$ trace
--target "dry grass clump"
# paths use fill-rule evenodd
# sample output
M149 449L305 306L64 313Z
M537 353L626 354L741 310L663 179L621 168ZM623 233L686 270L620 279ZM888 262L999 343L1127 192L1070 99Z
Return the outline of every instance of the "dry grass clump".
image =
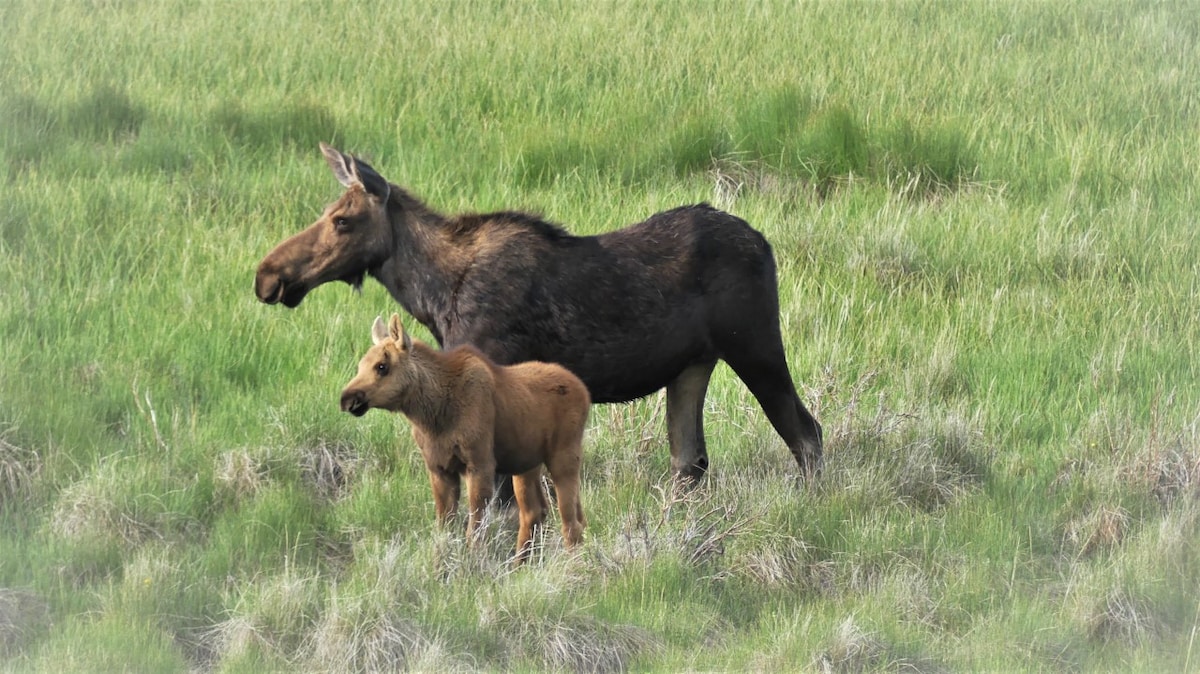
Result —
M729 564L731 575L744 579L765 590L776 590L828 599L858 595L873 597L886 590L896 595L897 604L911 605L912 610L896 609L919 622L927 622L931 600L917 601L921 597L928 599L927 584L916 583L924 578L913 576L913 587L905 587L903 572L879 561L856 554L833 554L791 536L761 531L748 538L748 544L736 554Z
M890 570L880 579L874 593L900 621L937 630L948 625L950 616L940 602L941 581L913 563L903 563Z
M729 542L749 529L756 519L722 497L726 495L717 488L699 487L690 489L671 483L670 486L657 485L653 488L658 493L659 513L631 512L625 516L611 552L616 563L627 563L635 560L648 562L663 554L677 556L691 566L703 566L714 562L724 556Z
M1007 645L1014 660L1019 657L1034 665L1030 668L1037 671L1057 672L1063 674L1071 674L1086 671L1083 665L1091 651L1081 639L1067 638L1055 639L1051 636L1039 635L1035 639L1017 642Z
M649 632L636 626L608 624L567 603L563 597L551 598L555 593L531 597L518 594L515 598L493 597L495 604L481 608L480 626L497 633L508 651L508 661L514 664L529 663L538 670L601 673L628 671L637 657L653 652L660 646Z
M1132 458L1125 463L1124 472L1138 484L1142 485L1161 505L1167 506L1181 498L1200 499L1200 433L1194 424L1191 428L1184 430L1172 438L1162 439L1154 432L1140 451L1134 452Z
M71 485L62 491L50 517L49 525L52 533L68 540L115 540L130 545L136 545L147 540L162 537L154 523L140 519L112 497L110 489L100 479L85 479Z
M356 544L354 552L355 562L345 580L328 589L320 607L310 606L310 614L315 615L296 651L302 655L297 661L306 669L325 671L459 671L469 668L451 650L435 629L423 624L417 616L428 614L430 602L429 586L438 582L427 566L428 558L413 552L414 541L395 538L387 541L373 539Z
M106 545L138 546L149 541L167 541L191 538L199 534L201 525L192 508L197 502L196 481L167 471L137 459L113 458L103 462L82 478L68 485L58 493L44 525L48 533L70 542Z
M852 617L847 617L836 629L827 647L818 656L814 668L827 673L839 673L862 672L885 668L892 660L887 646L881 638L862 629Z
M460 505L460 517L445 527L434 525L429 534L433 567L442 582L472 582L476 579L500 577L515 570L515 551L517 508L502 508L493 503L484 514L471 541L465 534L463 520L465 505ZM557 530L551 519L535 533L530 561L539 563Z
M347 495L364 460L353 447L338 443L331 444L324 442L302 449L302 476L320 498L326 501L336 501Z
M1120 544L1099 557L1088 558L1081 554L1070 565L1071 579L1064 606L1070 623L1093 642L1112 643L1135 648L1184 637L1195 629L1196 560L1200 551L1200 501L1189 501L1176 504L1159 519L1139 522L1137 527L1128 524L1112 525L1111 520L1122 522L1131 518L1123 513L1101 508L1089 519L1094 523L1087 531L1091 537L1120 538ZM1121 533L1107 532L1113 526L1124 527Z
M741 552L731 564L731 574L749 581L757 588L803 594L822 599L849 598L859 597L879 606L898 621L936 631L944 629L957 617L941 598L942 580L917 564L896 555L886 561L854 554L841 554L824 558L820 550L788 537L762 538L752 550Z
M739 555L732 565L733 573L749 579L758 586L771 589L789 588L814 589L821 593L834 590L827 572L828 564L811 561L811 547L793 536L780 535L761 537L752 549Z
M325 671L355 672L402 671L457 671L464 668L448 652L444 644L434 635L429 635L423 627L401 615L397 607L390 608L379 606L369 597L330 604L306 641L303 660L307 668Z
M1140 644L1152 639L1163 630L1163 626L1150 602L1122 587L1115 587L1086 606L1083 621L1091 638L1100 641L1118 641L1130 644Z
M972 462L960 462L954 454L947 454L945 445L940 447L938 438L922 437L899 447L888 457L895 470L889 474L894 477L890 490L899 503L922 510L931 511L945 507L977 484L981 477Z
M315 623L321 595L321 588L316 576L301 575L289 568L279 575L248 586L236 599L228 612L229 617L209 630L206 638L208 649L222 659L234 659L253 653L269 653L278 657L293 658L300 645L300 636Z
M6 588L0 588L0 654L11 657L16 655L36 634L48 628L50 623L49 606L41 597L30 591Z
M1145 557L1135 562L1144 566L1158 563L1162 560L1170 560L1169 568L1186 573L1193 561L1200 558L1200 499L1176 507L1159 520L1157 527L1147 527L1141 534L1147 538L1148 544L1138 551Z
M1147 434L1135 431L1132 422L1102 411L1094 416L1077 452L1061 464L1051 487L1054 492L1087 494L1081 512L1073 513L1061 527L1062 547L1071 555L1083 557L1122 546L1132 534L1150 523L1154 512L1167 516L1175 512L1186 512L1191 504L1200 501L1200 445L1195 424L1171 435L1158 431L1160 423L1156 420ZM1158 508L1137 506L1157 503Z
M219 453L214 462L214 478L219 490L238 502L252 497L274 481L290 479L298 468L300 480L322 501L333 502L346 497L365 460L352 447L343 444L320 442L292 450L276 450L268 448L237 449Z
M579 600L592 590L599 574L604 574L602 554L566 554L556 551L515 569L508 565L478 572L474 578L456 577L453 581L440 583L439 592L462 591L475 602L477 621L475 635L488 643L487 668L523 671L628 672L637 658L658 652L660 644L649 631L633 625L611 623L595 616L587 603Z
M1141 493L1150 495L1166 509L1180 499L1200 499L1200 417L1173 430L1162 418L1162 409L1174 407L1173 398L1169 395L1165 401L1156 397L1152 403L1149 424L1102 408L1092 415L1082 435L1079 453L1093 458L1076 460L1064 468L1058 482L1062 483L1078 474L1090 479L1107 491L1132 487Z
M884 402L881 394L875 402L867 401L867 394L877 374L869 372L846 389L838 387L829 374L822 414L826 422L826 444L835 470L827 471L828 488L841 493L859 493L863 499L883 503L890 502L925 511L940 510L975 488L985 479L992 450L982 444L981 420L954 410L939 412L894 409Z
M607 624L591 616L580 614L573 616L563 616L553 620L539 619L533 616L517 616L503 615L499 617L499 628L516 643L534 644L533 660L546 669L593 673L620 672L628 671L636 657L655 648L657 643L648 631L633 626Z
M216 457L214 468L214 479L218 490L230 495L234 501L239 502L255 496L269 481L269 471L266 462L247 448L223 452Z
M1063 548L1074 551L1077 556L1087 556L1099 551L1115 548L1125 539L1130 529L1132 520L1130 514L1122 507L1098 506L1069 522L1066 526L1063 535Z
M26 494L34 481L41 472L42 464L41 458L36 451L20 447L10 442L4 437L0 435L0 505Z
M161 596L163 589L181 570L178 561L173 559L173 553L171 544L142 546L125 564L122 570L122 595L129 598Z
M859 241L859 249L849 253L846 264L849 270L872 279L882 287L891 289L903 287L924 280L928 275L929 264L924 254L903 229L892 227L866 240Z
M248 616L233 616L212 627L205 635L206 646L216 662L228 661L258 653L276 652L277 648L267 631Z
M863 672L889 671L904 672L941 672L943 668L931 662L906 656L880 636L862 629L852 617L848 617L838 626L829 642L812 664L812 668L825 674L853 674Z
M832 177L823 183L816 183L785 175L765 161L738 155L727 155L713 159L707 173L713 184L712 202L719 208L732 209L739 198L752 194L769 195L791 201L819 201L834 191L850 186L856 180L854 175Z
M356 563L343 581L327 588L317 574L305 575L290 569L274 578L254 584L232 600L228 618L212 628L207 635L218 662L283 662L296 671L374 672L379 671L461 671L469 668L449 651L441 637L412 617L427 609L421 584L428 581L428 571L401 541L382 542L375 540L360 543L355 550Z

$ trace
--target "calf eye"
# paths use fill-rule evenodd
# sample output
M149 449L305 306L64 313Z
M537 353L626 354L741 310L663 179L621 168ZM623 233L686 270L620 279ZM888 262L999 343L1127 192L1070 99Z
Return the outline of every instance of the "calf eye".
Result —
M387 375L389 371L389 367L387 362L378 362L374 368L377 374L382 377Z
M335 229L340 232L346 232L351 228L351 224L349 220L343 217L336 217L333 222Z

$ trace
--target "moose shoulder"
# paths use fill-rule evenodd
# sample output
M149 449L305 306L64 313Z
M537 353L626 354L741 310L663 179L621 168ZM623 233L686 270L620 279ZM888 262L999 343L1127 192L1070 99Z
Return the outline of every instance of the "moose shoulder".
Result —
M323 154L345 191L310 227L282 242L261 261L256 278L256 295L265 303L296 307L311 289L337 279L358 286L367 274L381 282L408 313L425 325L444 348L470 344L501 365L533 360L563 364L586 384L595 403L630 401L666 387L668 428L673 468L682 478L699 479L709 467L702 425L703 404L712 369L723 359L749 388L807 477L819 470L822 451L821 427L800 400L790 375L781 338L775 261L767 240L743 220L704 204L675 208L613 233L577 237L535 216L514 212L443 216L386 179L365 162L322 144Z

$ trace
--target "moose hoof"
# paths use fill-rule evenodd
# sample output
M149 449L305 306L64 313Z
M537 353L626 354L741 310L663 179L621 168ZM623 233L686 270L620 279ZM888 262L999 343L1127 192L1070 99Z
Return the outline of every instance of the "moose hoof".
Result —
M675 477L677 483L681 486L689 488L698 486L703 480L707 472L709 465L707 457L701 456L693 463L677 469Z

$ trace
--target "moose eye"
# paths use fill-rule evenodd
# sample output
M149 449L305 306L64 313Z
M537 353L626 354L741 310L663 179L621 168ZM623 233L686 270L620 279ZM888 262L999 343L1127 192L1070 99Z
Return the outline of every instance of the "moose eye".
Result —
M344 232L349 231L351 227L351 223L347 218L343 217L336 217L333 221L334 226L336 230L340 232Z
M389 371L389 367L387 362L378 362L374 368L378 376L382 377L387 375Z

